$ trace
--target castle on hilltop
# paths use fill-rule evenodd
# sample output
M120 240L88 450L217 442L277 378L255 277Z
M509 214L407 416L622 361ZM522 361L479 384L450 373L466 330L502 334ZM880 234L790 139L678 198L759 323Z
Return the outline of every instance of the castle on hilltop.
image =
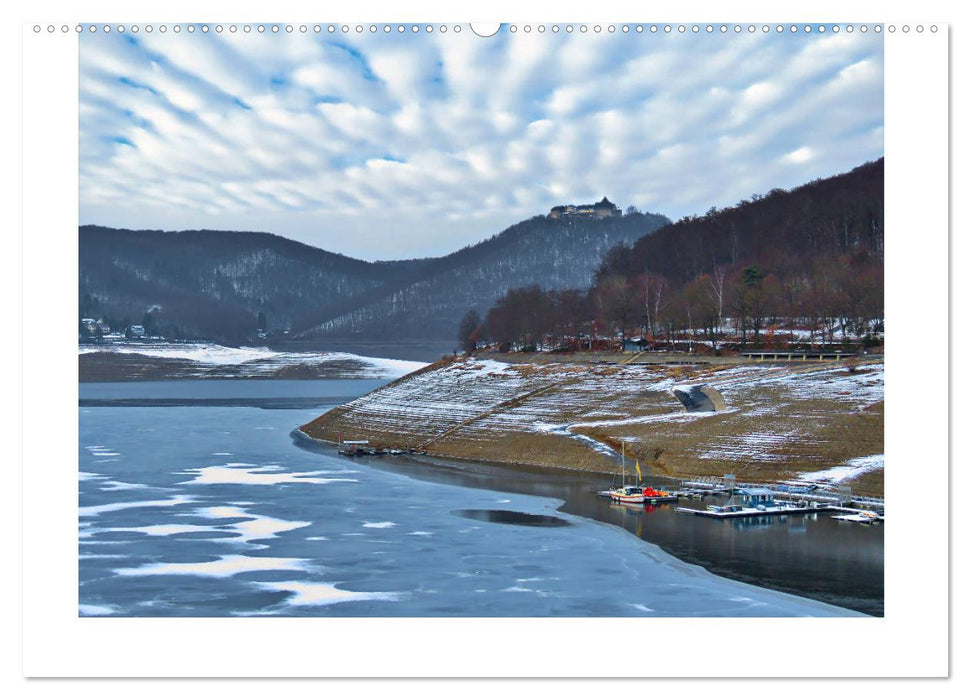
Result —
M556 206L551 209L548 217L554 219L565 217L590 218L601 219L620 216L621 212L620 208L608 200L606 195L602 200L594 204L572 205L574 204Z

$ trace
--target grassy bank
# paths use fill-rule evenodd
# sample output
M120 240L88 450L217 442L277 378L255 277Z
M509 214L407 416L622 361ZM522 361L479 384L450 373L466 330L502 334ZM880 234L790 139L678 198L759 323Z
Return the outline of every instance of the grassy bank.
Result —
M883 453L883 361L772 364L644 365L594 364L565 357L503 358L505 362L490 358L444 360L327 413L301 428L310 436L331 441L365 438L378 447L415 447L445 457L604 472L617 471L617 451L624 442L628 455L640 460L642 471L674 478L735 473L740 481L770 481L797 478L803 473L818 472ZM699 384L718 389L727 404L725 411L688 413L672 392L674 386ZM855 493L878 496L883 492L883 471L879 467L845 480Z

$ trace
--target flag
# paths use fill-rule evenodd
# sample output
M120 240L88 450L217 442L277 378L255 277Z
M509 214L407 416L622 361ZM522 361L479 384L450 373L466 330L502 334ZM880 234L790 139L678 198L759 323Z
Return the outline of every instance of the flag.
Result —
M641 471L639 465L639 460L635 460L635 466L637 474L639 479L642 478Z

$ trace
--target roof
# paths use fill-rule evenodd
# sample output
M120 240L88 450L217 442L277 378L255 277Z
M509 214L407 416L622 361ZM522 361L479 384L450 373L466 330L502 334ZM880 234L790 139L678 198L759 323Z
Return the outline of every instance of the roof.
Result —
M745 488L739 488L735 489L741 494L746 495L774 495L775 492L771 489L762 487L747 487Z

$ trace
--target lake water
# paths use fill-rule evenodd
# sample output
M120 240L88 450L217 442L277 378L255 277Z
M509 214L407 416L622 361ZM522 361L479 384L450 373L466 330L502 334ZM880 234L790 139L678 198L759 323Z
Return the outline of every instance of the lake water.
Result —
M515 473L482 465L456 466L434 461L349 460L330 449L310 449L296 444L290 432L332 406L377 387L381 380L229 380L81 384L79 414L79 615L166 616L295 615L324 616L823 616L859 614L850 610L721 577L676 558L645 539L648 529L669 552L682 532L685 559L700 561L753 533L779 531L760 557L749 553L714 558L736 578L760 579L749 558L769 568L792 567L779 548L802 537L817 554L810 578L847 574L846 546L833 553L826 541L831 537L880 556L882 593L882 534L865 528L837 530L833 522L764 523L742 529L673 513L614 510L594 497L586 479ZM873 555L858 565L876 570Z

